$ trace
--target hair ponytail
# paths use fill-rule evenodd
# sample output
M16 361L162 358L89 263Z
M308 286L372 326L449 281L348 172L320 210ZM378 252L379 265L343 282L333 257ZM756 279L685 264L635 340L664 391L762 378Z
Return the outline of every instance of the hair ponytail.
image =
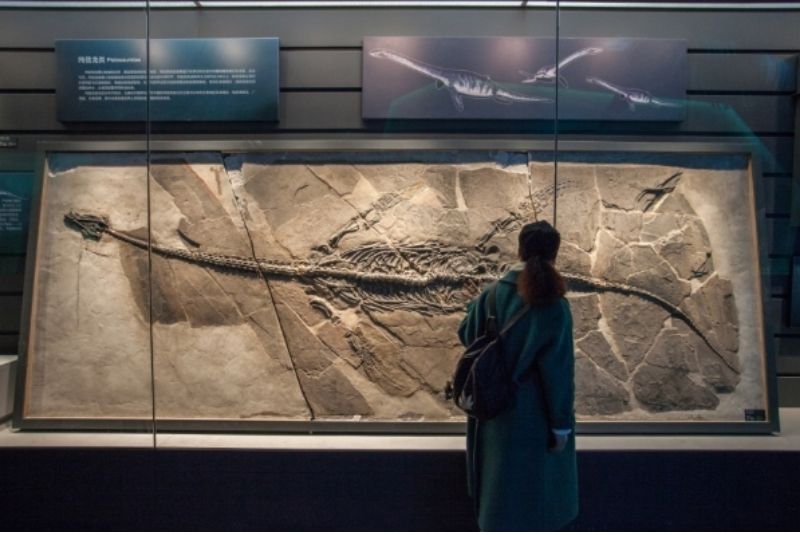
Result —
M531 306L549 306L565 295L566 291L564 280L552 264L538 256L534 256L527 260L524 268L518 277L517 282L518 293L522 296L524 301Z
M549 223L541 221L525 225L520 233L520 241L519 254L525 265L517 280L517 288L524 301L531 306L547 306L553 304L566 294L566 284L554 265L555 260L560 244L560 235Z

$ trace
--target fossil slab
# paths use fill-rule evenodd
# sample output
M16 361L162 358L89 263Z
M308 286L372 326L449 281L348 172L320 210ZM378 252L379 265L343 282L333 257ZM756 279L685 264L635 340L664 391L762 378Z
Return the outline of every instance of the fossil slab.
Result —
M741 421L745 410L764 409L754 244L734 237L752 234L752 220L723 218L750 199L747 162L731 157L666 157L566 154L555 180L549 155L517 153L380 153L223 155L214 152L160 155L151 162L149 230L144 157L132 155L51 155L43 200L26 390L27 418L145 419L151 416L174 420L294 421L328 420L444 422L461 420L461 414L442 396L443 388L462 349L455 335L467 301L515 263L518 230L527 221L556 216L563 241L558 263L568 285L576 344L576 409L582 421Z

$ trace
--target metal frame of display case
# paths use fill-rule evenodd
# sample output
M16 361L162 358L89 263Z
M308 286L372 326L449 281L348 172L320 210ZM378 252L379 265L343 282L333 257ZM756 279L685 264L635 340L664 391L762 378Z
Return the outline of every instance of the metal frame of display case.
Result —
M248 421L221 419L157 419L155 409L152 419L35 418L24 417L28 341L30 330L42 191L47 154L57 152L121 152L156 153L200 152L239 153L278 152L315 153L336 152L482 152L504 151L517 152L556 152L555 140L532 137L524 140L517 136L470 137L458 138L426 137L390 138L362 137L326 139L283 136L256 139L226 140L196 138L187 140L163 139L142 140L39 142L38 147L37 170L33 193L19 350L19 361L13 427L25 430L72 431L213 432L430 435L461 434L465 432L465 422L355 421L349 419L317 421ZM769 277L762 268L768 265L764 188L760 168L761 150L757 142L705 141L701 142L683 141L645 142L630 140L605 141L560 139L557 146L558 152L607 152L745 155L750 161L750 185L753 202L750 216L754 219L756 247L759 261L756 271L760 284L761 348L764 356L763 381L767 403L766 421L742 422L683 422L679 421L581 422L575 426L578 434L765 434L779 431L777 387L773 325L766 317Z

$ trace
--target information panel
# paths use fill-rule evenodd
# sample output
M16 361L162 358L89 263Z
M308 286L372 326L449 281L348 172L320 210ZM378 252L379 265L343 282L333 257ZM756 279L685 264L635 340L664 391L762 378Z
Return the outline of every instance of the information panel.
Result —
M32 173L8 173L2 172L0 176L0 254L9 255L24 254L26 250L32 178Z
M63 122L110 122L147 120L148 92L150 102L149 119L157 121L274 121L278 119L279 42L277 38L237 38L233 39L155 39L150 41L150 64L148 77L147 62L148 54L145 39L107 40L56 40L58 119Z

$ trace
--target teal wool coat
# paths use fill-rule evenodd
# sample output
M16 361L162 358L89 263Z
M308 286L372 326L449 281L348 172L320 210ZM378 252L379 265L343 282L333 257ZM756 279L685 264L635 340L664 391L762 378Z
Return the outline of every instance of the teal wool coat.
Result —
M557 530L575 518L578 511L577 474L574 431L574 357L571 313L567 300L563 298L551 306L533 308L520 319L504 337L505 357L511 359L516 355L517 361L513 374L517 386L513 405L491 420L479 423L470 417L468 422L467 445L467 464L470 495L475 499L479 525L483 531L514 531ZM499 280L496 299L498 326L503 325L525 304L516 289L517 270L512 270ZM487 290L468 305L467 314L459 328L460 341L467 347L482 333L487 315L486 304ZM565 449L560 452L548 452L551 429L573 429Z

